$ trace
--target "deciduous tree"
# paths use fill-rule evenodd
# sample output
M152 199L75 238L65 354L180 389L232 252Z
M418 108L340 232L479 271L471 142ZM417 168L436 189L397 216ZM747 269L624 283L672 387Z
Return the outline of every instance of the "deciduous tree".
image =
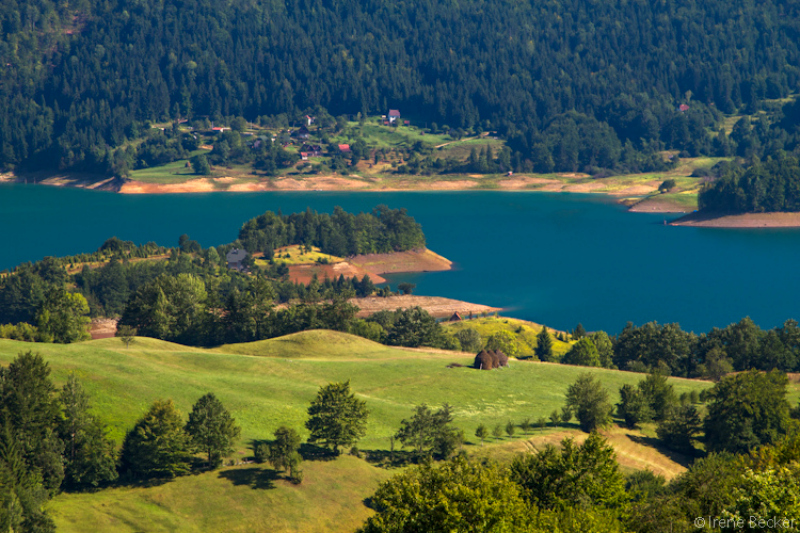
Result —
M306 423L306 427L310 432L309 442L314 443L319 442L338 455L340 447L354 445L366 432L366 422L369 414L365 401L357 399L350 389L350 381L340 383L332 383L320 388L308 411L309 418Z
M566 405L576 416L583 431L590 432L606 425L610 422L610 417L612 409L607 392L602 385L591 373L580 374L575 383L568 387Z

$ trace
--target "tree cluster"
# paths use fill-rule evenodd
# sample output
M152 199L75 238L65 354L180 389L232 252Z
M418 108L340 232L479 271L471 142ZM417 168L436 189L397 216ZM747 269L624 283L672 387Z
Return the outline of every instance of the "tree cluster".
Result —
M318 213L309 209L304 213L285 215L268 212L246 222L239 231L239 240L249 253L262 252L267 259L272 258L276 248L296 244L319 247L323 253L341 257L372 253L387 253L424 247L425 239L420 226L404 209L392 210L385 206L378 206L370 213L350 214L336 206L332 215Z

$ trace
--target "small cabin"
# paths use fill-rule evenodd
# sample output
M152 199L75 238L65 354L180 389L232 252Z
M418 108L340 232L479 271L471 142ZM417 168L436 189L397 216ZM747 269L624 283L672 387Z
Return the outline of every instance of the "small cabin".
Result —
M247 256L247 252L245 250L234 248L226 254L226 260L228 268L240 271L243 269L242 263Z

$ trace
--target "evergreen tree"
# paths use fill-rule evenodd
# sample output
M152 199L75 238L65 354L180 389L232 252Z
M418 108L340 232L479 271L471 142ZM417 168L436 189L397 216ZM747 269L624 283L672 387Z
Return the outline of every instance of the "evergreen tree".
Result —
M240 434L241 429L219 399L212 393L208 393L200 398L194 405L186 423L185 431L190 438L193 445L207 456L208 465L213 468L222 464L222 458L233 452L233 446Z
M550 335L547 330L546 326L542 326L541 330L537 336L537 344L535 348L535 354L540 360L549 362L554 360L554 357L552 348L553 342Z
M668 447L684 453L694 453L694 448L693 441L698 434L702 432L702 420L696 408L692 405L682 405L673 408L668 412L667 416L660 421L657 427L657 435L664 443Z
M625 384L620 390L620 402L617 406L618 415L622 417L627 427L632 429L638 427L640 423L647 422L652 419L653 413L646 395L638 388L636 388L629 384Z
M62 455L64 447L55 430L59 417L59 405L56 395L56 390L50 378L50 367L39 354L28 351L20 354L6 367L0 371L0 423L6 424L13 437L28 468L39 476L44 487L53 494L58 490L64 477L64 467Z
M88 395L74 375L70 375L59 396L60 403L63 407L63 416L58 425L58 433L64 444L65 475L63 483L64 487L75 488L90 486L95 487L117 479L116 462L112 441L105 436L105 428L98 418L91 414Z
M480 424L476 430L475 435L481 442L482 446L485 440L488 436L488 430L484 424Z
M127 477L135 479L178 476L190 472L191 456L191 445L189 437L184 430L184 424L179 413L171 400L156 400L148 411L125 436L120 455L120 472Z

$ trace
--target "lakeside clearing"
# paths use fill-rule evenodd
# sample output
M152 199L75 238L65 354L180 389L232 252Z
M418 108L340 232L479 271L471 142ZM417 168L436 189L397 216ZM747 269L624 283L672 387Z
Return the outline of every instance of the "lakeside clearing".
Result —
M800 227L800 212L745 213L741 214L724 214L695 212L672 221L668 224L675 226L685 226L727 228L783 228Z

